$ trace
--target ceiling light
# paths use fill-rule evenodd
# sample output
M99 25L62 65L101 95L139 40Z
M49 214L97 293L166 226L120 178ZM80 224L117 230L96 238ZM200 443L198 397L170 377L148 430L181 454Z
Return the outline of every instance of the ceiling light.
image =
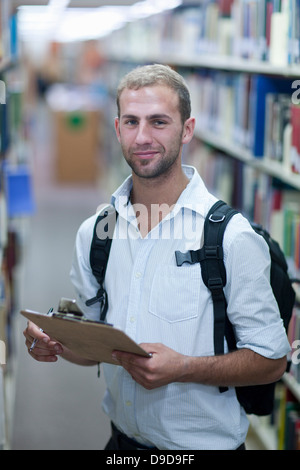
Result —
M183 2L180 0L149 0L139 1L130 6L104 6L96 8L67 8L71 0L51 0L47 6L21 6L18 13L20 38L26 41L35 40L39 37L43 40L55 40L61 42L76 41L100 38L107 35L116 29L120 28L127 22L134 21L178 6Z
M63 42L100 38L108 34L114 30L123 26L128 20L128 7L102 7L97 9L80 9L80 11L69 9L65 12L64 17L60 25L55 34L55 40Z

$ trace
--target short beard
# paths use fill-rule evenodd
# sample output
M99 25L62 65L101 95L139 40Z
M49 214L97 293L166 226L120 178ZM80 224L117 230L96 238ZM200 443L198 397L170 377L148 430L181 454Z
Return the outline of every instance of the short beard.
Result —
M160 159L154 167L147 169L147 159L144 163L136 164L131 157L132 151L126 152L126 150L122 144L121 145L124 157L126 161L132 170L135 175L141 178L149 179L153 179L167 174L169 169L171 168L180 156L180 152L183 129L179 137L173 144L167 156L163 147L158 148L158 153L160 153L161 157Z

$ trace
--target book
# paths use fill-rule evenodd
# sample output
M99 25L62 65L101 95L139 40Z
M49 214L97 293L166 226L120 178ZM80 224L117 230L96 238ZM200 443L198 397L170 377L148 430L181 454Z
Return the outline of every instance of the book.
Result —
M284 149L285 139L285 132L287 127L291 121L291 102L290 95L284 94L267 93L266 98L265 132L264 157L281 162L286 162L287 158L284 154L285 148Z
M291 158L292 172L300 174L300 106L298 105L292 104L291 109L291 124L292 128L291 141Z
M6 443L7 438L6 431L6 410L5 395L4 374L2 367L0 367L0 447L3 448Z
M9 147L10 143L10 134L9 125L8 104L8 97L5 104L1 104L0 107L0 154L4 155L7 151Z
M288 12L284 11L279 12L272 12L271 23L270 43L269 56L269 60L272 65L282 67L286 67L288 63L288 33L289 17Z
M278 94L290 94L291 92L292 81L284 79L260 75L253 75L251 78L250 103L250 148L254 156L260 158L264 156L265 136L266 97L269 93Z
M0 190L0 249L2 252L6 245L7 241L8 223L6 207L6 201L5 197L4 192ZM1 258L0 260L0 268L1 266Z
M300 405L298 401L288 389L284 388L283 387L281 395L278 417L278 450L298 450L299 440L300 414Z
M33 214L35 210L35 202L33 192L32 176L28 166L26 164L14 166L7 163L3 166L7 207L7 211L8 217L14 217Z
M295 202L289 202L284 204L283 211L284 216L283 223L284 230L283 235L283 250L286 256L294 260L296 249L296 229L299 222L300 214L300 207L299 203Z

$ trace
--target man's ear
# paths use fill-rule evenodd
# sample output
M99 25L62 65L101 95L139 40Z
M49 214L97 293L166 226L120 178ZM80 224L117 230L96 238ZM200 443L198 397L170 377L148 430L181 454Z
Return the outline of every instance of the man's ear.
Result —
M191 117L192 118L187 119L184 124L182 140L182 144L186 144L190 142L194 134L195 124L195 118Z
M115 129L118 140L120 143L120 132L119 119L117 116L115 119Z

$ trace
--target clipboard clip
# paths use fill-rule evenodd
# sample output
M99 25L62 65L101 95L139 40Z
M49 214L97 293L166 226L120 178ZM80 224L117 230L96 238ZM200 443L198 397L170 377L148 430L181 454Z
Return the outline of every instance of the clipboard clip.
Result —
M69 320L82 322L86 323L101 324L108 326L113 326L113 324L108 323L104 321L98 320L95 321L79 315L75 313L56 312L51 315L55 318L58 318L64 320Z
M56 312L51 315L55 318L58 318L66 320L66 319L71 320L75 320L80 321L83 319L80 315L73 313Z
M61 298L59 303L57 312L53 313L52 317L60 318L60 319L86 322L97 324L101 324L109 326L114 326L101 319L95 321L85 317L84 315L77 305L76 300L72 299L65 298ZM97 301L104 302L106 297L105 298L106 293L104 289L103 290L104 295L102 296L99 294L100 288L97 294Z
M57 313L73 314L79 317L83 316L82 312L79 308L76 302L76 300L62 297L64 298L60 299L57 311L59 312Z

